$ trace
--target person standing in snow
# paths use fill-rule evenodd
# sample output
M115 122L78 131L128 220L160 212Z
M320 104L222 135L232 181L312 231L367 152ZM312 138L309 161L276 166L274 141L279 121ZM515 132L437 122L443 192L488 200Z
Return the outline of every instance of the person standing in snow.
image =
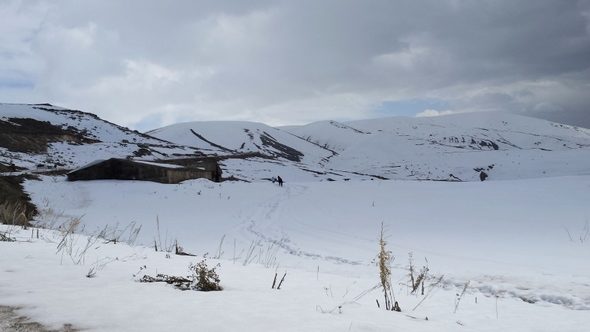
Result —
M480 175L480 180L483 181L485 181L487 179L488 175L486 172L482 171L481 170L479 177Z
M277 176L277 180L280 187L284 186L283 185L283 179L279 176Z

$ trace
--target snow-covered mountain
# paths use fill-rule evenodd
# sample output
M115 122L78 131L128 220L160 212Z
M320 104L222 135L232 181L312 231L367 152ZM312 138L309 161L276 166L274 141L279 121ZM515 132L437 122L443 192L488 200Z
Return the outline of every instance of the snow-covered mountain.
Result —
M447 179L476 180L479 170L485 170L494 179L507 179L579 174L587 174L590 169L590 134L589 130L506 113L490 112L486 113L469 113L427 118L391 118L355 121L342 124L331 121L311 124L306 126L285 128L291 132L308 140L336 151L338 155L331 159L328 167L375 174L388 178L436 179L441 180Z
M319 163L334 155L330 150L304 140L286 131L271 127L261 123L251 122L219 121L209 122L192 122L176 124L147 132L149 135L178 144L196 147L202 151L223 155L230 155L256 153L267 157L309 164Z
M33 169L39 166L71 169L99 159L118 157L130 157L148 160L174 158L206 154L221 157L224 176L251 181L268 180L278 175L289 181L312 181L366 179L391 179L469 181L478 181L480 172L485 171L491 180L530 178L590 174L590 130L506 113L470 113L428 118L412 118L398 117L347 122L325 121L305 125L275 128L256 122L193 122L176 124L142 134L103 120L92 114L46 105L0 104L0 164L5 171L10 164L27 169Z
M115 157L140 157L147 160L194 154L199 153L196 149L181 146L166 142L103 120L92 114L79 111L66 109L46 104L31 105L25 104L0 104L0 164L8 165L12 164L19 168L32 169L40 166L47 167L74 168L99 159L105 159Z
M590 130L506 113L492 112L460 114L429 118L410 118L400 117L357 121L342 123L331 121L316 122L308 125L273 128L258 123L244 122L194 122L173 125L149 132L153 136L179 144L194 146L208 152L224 155L248 152L271 157L284 166L296 166L312 171L315 178L338 180L358 177L369 178L468 181L478 180L480 171L486 171L491 179L511 179L586 174L590 171ZM284 172L299 179L299 174L291 174L290 170L268 169L271 164L264 166L258 162L254 165L242 162L236 165L234 160L226 163L228 170L239 177L255 179L257 170L265 169L267 173ZM253 163L257 158L249 158Z

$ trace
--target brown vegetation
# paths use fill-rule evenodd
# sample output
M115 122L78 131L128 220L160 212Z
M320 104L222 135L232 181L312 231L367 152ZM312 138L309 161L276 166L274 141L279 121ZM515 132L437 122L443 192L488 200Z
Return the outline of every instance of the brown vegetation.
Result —
M24 191L22 184L26 176L0 176L0 223L11 224L28 225L28 223L37 213L37 208L30 201L30 197Z
M57 142L66 141L73 144L95 143L100 141L88 137L82 130L82 132L73 127L62 128L45 121L40 121L28 118L9 118L7 121L0 120L0 146L14 152L23 152L28 153L33 152L37 153L46 152L48 144L52 142Z

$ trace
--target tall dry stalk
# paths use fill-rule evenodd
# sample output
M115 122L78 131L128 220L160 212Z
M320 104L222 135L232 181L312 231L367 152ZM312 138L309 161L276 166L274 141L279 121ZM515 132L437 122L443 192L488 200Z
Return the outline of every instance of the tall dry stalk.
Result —
M385 239L384 226L382 222L379 243L379 251L378 258L380 281L384 293L385 309L388 310L397 311L401 311L398 304L395 300L391 286L391 270L390 265L392 260L392 256L391 252L386 247L387 243Z

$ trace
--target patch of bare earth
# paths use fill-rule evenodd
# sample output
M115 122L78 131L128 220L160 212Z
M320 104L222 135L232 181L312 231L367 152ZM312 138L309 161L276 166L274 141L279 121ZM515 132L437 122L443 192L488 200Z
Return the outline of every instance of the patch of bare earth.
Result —
M28 317L19 316L16 312L17 308L10 307L4 306L0 306L0 332L74 332L79 330L74 329L70 324L66 324L61 328L56 330L54 329L48 329L42 325L36 322L32 321Z

